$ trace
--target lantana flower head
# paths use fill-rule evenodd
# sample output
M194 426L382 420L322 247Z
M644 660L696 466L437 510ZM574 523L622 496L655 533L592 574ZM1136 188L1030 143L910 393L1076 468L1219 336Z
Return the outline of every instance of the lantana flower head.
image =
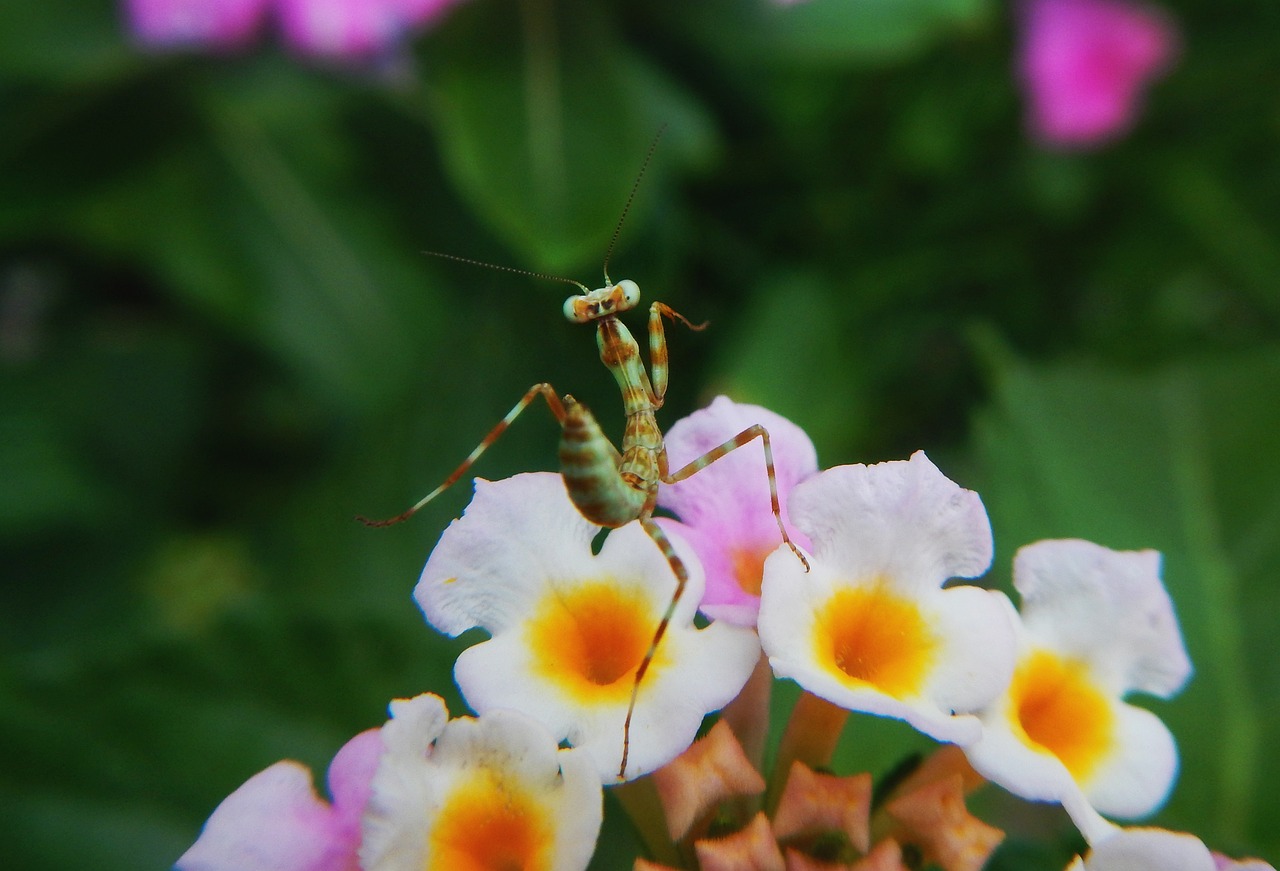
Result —
M1011 605L1003 594L971 586L942 587L949 578L973 578L987 570L994 552L989 522L979 496L948 480L921 451L905 461L834 467L798 484L789 500L790 520L813 541L808 574L784 547L766 561L759 622L761 642L777 675L795 679L804 689L842 708L899 718L938 740L967 744L977 739L981 725L969 712L983 708L1005 689L1013 667L1014 643Z
M207 821L198 839L175 864L176 871L358 871L357 852L360 841L360 818L370 794L370 784L383 748L378 730L372 728L352 738L335 756L327 773L332 805L316 795L310 770L295 761L281 761L258 773L223 800Z
M1192 671L1168 594L1160 579L1160 556L1156 551L1119 552L1082 540L1041 541L1018 550L1014 563L1014 586L1022 596L1017 666L1008 692L982 712L983 739L966 750L975 769L1022 798L1062 802L1087 839L1097 838L1108 826L1093 811L1129 819L1150 813L1162 803L1174 782L1178 757L1170 732L1155 714L1122 701L1129 692L1143 692L1166 698L1180 690Z
M762 443L758 439L727 454L680 483L660 487L658 505L677 514L679 534L688 541L701 559L706 575L706 591L701 602L704 614L739 625L755 625L764 561L780 544L779 530L772 509ZM793 487L817 472L816 451L804 431L787 419L760 406L736 403L721 395L706 407L676 422L664 437L671 471L676 471L755 424L763 425L770 437L779 499L787 532L800 547L807 546L808 539L787 521L785 505Z
M1157 10L1130 0L1024 0L1019 8L1021 33L1017 71L1028 100L1028 126L1033 136L1051 146L1074 148L1098 146L1127 132L1137 115L1143 91L1149 81L1167 70L1176 52L1177 35L1168 18Z
M609 532L597 555L591 545L601 530L577 513L558 474L533 472L494 482L477 479L475 496L464 515L446 530L425 566L414 595L431 624L451 636L479 626L492 637L465 650L455 664L455 678L469 704L480 713L501 707L517 709L544 722L558 738L592 753L603 781L612 781L618 773L623 749L624 721L639 668L677 585L670 563L637 521ZM692 623L703 591L703 573L694 552L673 533L670 542L688 570L688 583L640 687L631 727L627 777L638 776L665 764L690 745L704 716L729 702L741 689L759 657L759 642L751 631L717 622L699 631Z
M393 718L381 730L385 749L372 784L359 855L362 871L455 871L459 869L517 868L532 871L583 871L593 855L602 819L601 785L593 763L582 750L562 749L543 725L515 711L496 710L478 717L449 720L443 701L431 694L392 703Z

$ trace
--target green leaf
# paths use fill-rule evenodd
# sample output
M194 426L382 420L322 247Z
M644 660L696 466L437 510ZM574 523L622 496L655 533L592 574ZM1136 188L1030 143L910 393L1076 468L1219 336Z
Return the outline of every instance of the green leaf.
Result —
M701 109L658 70L625 43L594 3L554 3L547 0L467 4L426 45L430 112L449 172L472 206L496 228L533 268L558 272L600 262L653 139L663 125L669 125L629 219L636 222L656 199L663 166L707 152L709 137Z
M105 0L50 0L40 3L0 3L0 77L66 82L79 81L84 82L111 76L140 63L136 52L128 44L128 36L119 8L122 4Z
M1037 539L1079 537L1119 549L1156 548L1164 554L1164 578L1177 610L1197 676L1176 700L1149 704L1169 725L1181 747L1181 779L1157 824L1195 832L1218 849L1280 850L1280 818L1273 797L1280 766L1271 750L1280 739L1280 673L1272 666L1280 593L1273 569L1280 559L1280 467L1271 448L1280 424L1280 352L1272 350L1248 356L1184 363L1145 373L1123 373L1083 363L1034 368L1003 358L993 368L994 401L977 422L977 445L986 470L980 490L991 514L997 542L997 572L1006 575L1014 549Z
M796 273L767 276L760 281L759 290L743 298L744 313L733 331L719 339L720 349L710 377L718 392L725 392L737 401L759 404L800 423L821 449L858 442L874 424L868 412L868 374L865 366L844 366L838 377L815 380L815 373L821 372L848 347L848 328L823 304L827 297L820 275Z
M828 65L891 61L920 51L951 30L976 24L990 11L986 0L875 0L871 2L852 2L848 0L809 0L791 5L763 0L742 3L737 0L706 0L671 12L689 19L689 24L713 52L768 67L783 64Z

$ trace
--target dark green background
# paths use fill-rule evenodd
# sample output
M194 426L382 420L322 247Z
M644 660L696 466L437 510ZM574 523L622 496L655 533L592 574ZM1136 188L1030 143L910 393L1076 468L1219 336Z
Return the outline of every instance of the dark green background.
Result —
M387 699L435 689L462 711L448 675L454 651L424 624L409 594L434 539L468 499L463 485L401 528L370 532L351 516L395 514L437 483L533 381L547 380L593 405L612 434L620 429L619 399L586 331L562 321L563 286L426 258L424 248L598 282L602 256L650 141L667 124L609 266L710 330L669 330L673 374L666 425L719 392L774 408L808 429L825 465L902 458L922 447L952 478L981 492L995 524L999 584L1017 547L1041 537L1086 537L1116 548L1158 547L1198 674L1177 700L1153 703L1180 740L1184 772L1159 824L1193 830L1215 847L1279 858L1280 617L1280 160L1280 6L1188 0L1168 6L1183 29L1182 55L1129 138L1094 154L1052 154L1025 139L1012 68L1012 10L987 0L820 0L785 11L758 0L620 2L471 0L418 42L400 77L302 65L268 43L235 57L157 56L136 52L107 0L53 0L0 6L0 540L5 550L0 609L0 828L8 868L163 869L191 842L216 802L254 772L285 756L322 768L347 736L383 720ZM1072 842L1043 846L1062 819L995 794L978 802L1011 828L1000 868L1060 871ZM547 413L535 408L481 464L486 478L554 466L556 433ZM841 764L884 772L912 740L896 724L854 717ZM599 868L629 867L630 835L611 811Z

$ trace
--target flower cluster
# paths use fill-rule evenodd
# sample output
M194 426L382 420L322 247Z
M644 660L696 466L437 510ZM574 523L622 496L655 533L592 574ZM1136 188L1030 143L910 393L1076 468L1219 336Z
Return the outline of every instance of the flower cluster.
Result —
M395 51L410 34L432 24L460 0L125 0L124 11L129 27L144 45L160 49L192 48L225 52L245 47L259 36L271 18L276 22L284 44L295 53L307 57L361 62L382 58Z
M495 482L478 480L470 507L444 532L423 571L414 595L429 623L451 636L479 628L489 635L458 657L454 677L477 717L452 720L434 695L393 702L390 722L354 738L336 757L329 773L330 804L316 797L305 769L285 761L257 775L224 801L178 866L181 871L391 869L585 869L601 826L601 788L612 788L651 855L635 868L904 869L931 863L949 871L979 871L1004 834L968 812L964 796L989 781L1026 800L1061 803L1092 848L1068 870L1267 868L1214 855L1194 836L1115 825L1154 813L1172 789L1178 763L1172 736L1157 716L1125 700L1135 691L1166 698L1179 691L1192 672L1155 551L1119 552L1082 540L1040 541L1018 550L1012 571L1020 608L1001 592L962 582L985 574L994 558L991 528L980 496L950 481L922 452L902 461L818 469L814 449L800 428L764 409L720 399L670 429L667 451L678 468L755 423L771 432L784 527L806 556L802 561L780 539L758 440L746 444L659 495L673 513L656 533L638 521L601 535L571 504L560 475L534 472ZM871 776L826 771L850 712L897 718L941 743L936 752L873 797ZM792 678L804 691L782 735L768 778L763 763L773 677ZM713 729L694 741L707 714L722 711ZM673 558L689 575L678 598Z

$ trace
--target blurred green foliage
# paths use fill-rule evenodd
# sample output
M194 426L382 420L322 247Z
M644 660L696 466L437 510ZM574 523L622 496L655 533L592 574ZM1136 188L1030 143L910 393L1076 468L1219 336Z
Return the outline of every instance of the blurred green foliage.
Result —
M1275 656L1280 565L1280 106L1275 88L1280 15L1274 4L1177 3L1184 54L1129 139L1091 156L1050 154L1023 139L1011 70L1012 10L986 0L819 0L788 10L757 0L620 2L472 0L415 43L411 68L396 76L302 65L267 46L235 56L155 56L136 51L109 0L58 0L0 6L0 535L6 567L0 602L0 831L10 868L166 868L225 794L276 758L298 758L321 770L346 737L383 719L387 699L434 689L462 711L448 673L458 646L426 628L408 594L436 535L468 499L462 486L404 527L370 532L352 514L394 515L441 479L531 383L545 379L596 407L610 432L620 430L617 395L586 334L561 320L562 286L422 257L423 248L593 281L649 142L667 124L609 266L711 330L670 332L673 375L667 424L721 391L787 414L811 432L825 464L900 458L922 447L955 479L982 492L995 526L1001 584L1015 548L1040 537L1087 537L1116 548L1160 548L1198 676L1174 703L1155 703L1182 746L1184 775L1159 823L1195 831L1214 847L1279 858L1280 659ZM536 410L521 421L476 471L487 477L554 466L555 427ZM997 866L1059 871L1073 842L1033 846L1035 832L1068 832L1063 820L1022 805ZM886 769L906 740L892 725L854 718L845 759ZM629 867L626 825L611 817L598 868Z

